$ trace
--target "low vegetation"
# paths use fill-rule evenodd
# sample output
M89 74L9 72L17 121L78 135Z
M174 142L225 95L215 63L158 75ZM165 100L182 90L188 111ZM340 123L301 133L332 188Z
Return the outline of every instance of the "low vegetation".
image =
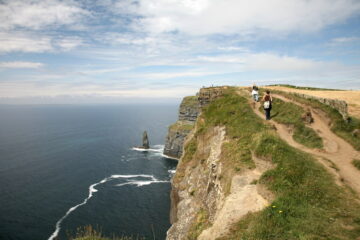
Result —
M332 178L320 164L315 161L312 157L291 147L274 134L268 131L263 133L256 144L255 149L256 155L265 158L271 158L277 167L267 172L261 177L260 182L268 186L277 196L274 202L261 212L249 214L232 228L231 234L224 239L254 239L271 240L275 239L279 240L298 239L356 239L360 234L360 206L355 200L352 194L346 192L335 184Z
M237 223L232 226L231 231L224 239L262 240L317 239L356 239L360 234L360 206L352 192L336 185L333 178L320 163L310 155L293 148L279 138L271 126L264 123L252 110L246 97L239 96L231 87L225 93L223 97L216 100L202 110L202 114L197 121L196 132L191 140L187 143L184 158L190 166L203 163L207 156L201 156L198 139L205 136L216 126L226 126L226 142L222 148L221 159L224 169L220 178L225 194L229 193L232 176L248 168L254 168L255 164L252 159L252 154L263 159L267 159L275 164L275 168L264 173L258 182L267 186L276 196L274 201L265 209L256 213L251 213ZM320 142L310 143L309 139L313 139L312 133L308 133L307 129L300 119L301 112L296 105L276 102L285 109L279 108L276 118L280 122L294 125L305 139L304 144L315 146ZM201 210L198 214L188 235L188 239L196 239L203 229L209 226L206 211ZM300 142L302 138L296 139L299 134L295 133L294 139ZM183 177L180 172L184 170L178 170L179 176ZM286 112L292 113L288 116Z
M197 96L188 96L184 98L182 102L183 105L190 106L194 106L199 105L198 98Z
M177 131L181 132L186 131L191 131L194 126L195 125L186 122L178 121L177 122L169 126L169 130L172 131Z
M194 223L189 231L188 238L188 240L196 240L197 238L201 233L201 232L209 226L208 216L208 212L206 210L202 209L200 209L200 210L197 214L196 219Z
M354 117L350 117L348 121L344 121L342 115L336 110L330 107L315 100L302 98L293 94L279 91L273 91L296 101L310 106L316 109L323 111L328 116L331 121L331 130L340 137L342 138L352 145L356 150L360 150L360 137L354 136L353 131L360 128L360 120Z
M305 112L302 107L296 105L292 103L283 101L275 98L273 102L273 106L272 115L275 121L283 124L290 125L294 128L293 139L299 143L310 148L319 148L319 149L323 148L323 142L321 138L314 130L306 126L303 120L302 121L302 116Z
M360 160L356 159L355 158L352 162L352 163L356 168L360 170Z
M251 169L256 166L252 159L251 147L256 137L254 133L270 127L263 124L262 120L255 117L255 114L248 103L247 99L235 93L235 89L229 88L224 92L224 96L216 100L202 110L202 113L197 122L196 131L193 136L185 145L185 152L181 162L177 168L177 173L172 181L179 182L184 176L185 170L185 166L195 166L199 164L205 164L203 160L208 158L209 152L203 149L200 143L205 143L207 139L212 136L213 129L218 126L225 126L226 136L226 143L222 144L221 162L223 163L222 174L219 178L226 195L230 193L231 181L233 175L247 169ZM188 234L188 239L196 239L203 229L209 226L207 213L203 208L198 214L194 223Z
M227 143L223 144L221 160L225 169L221 179L225 191L229 189L232 176L246 168L256 167L251 158L251 153L263 159L268 159L277 164L275 168L266 172L258 182L265 185L276 195L276 199L264 210L257 213L251 213L233 226L230 234L222 239L260 239L264 240L313 239L356 239L360 233L360 207L353 194L335 184L332 176L311 156L293 148L281 140L269 126L265 124L252 110L245 97L241 97L234 93L233 89L229 89L222 98L216 100L204 109L201 117L204 121L198 121L197 130L192 141L188 142L186 149L190 151L186 157L187 161L192 161L197 164L201 164L201 158L197 158L196 138L200 137L210 129L216 126L226 126ZM192 228L189 232L189 239L195 239L208 224L206 214L200 212ZM279 121L288 121L285 115L278 114ZM292 115L292 119L289 124L298 124L298 119Z
M69 237L69 240L145 240L145 238L139 237L129 237L125 236L119 237L112 236L114 237L104 237L101 231L94 228L90 225L89 226L81 227L78 228L74 237Z

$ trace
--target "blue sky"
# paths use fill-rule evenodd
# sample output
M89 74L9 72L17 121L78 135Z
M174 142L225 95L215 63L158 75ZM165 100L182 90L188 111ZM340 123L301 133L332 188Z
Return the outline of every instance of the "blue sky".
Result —
M249 85L253 83L260 85L280 83L321 87L348 89L360 89L360 1L356 0L152 0L42 0L0 0L0 103L89 103L134 102L169 102L187 95L193 95L201 86L222 85Z

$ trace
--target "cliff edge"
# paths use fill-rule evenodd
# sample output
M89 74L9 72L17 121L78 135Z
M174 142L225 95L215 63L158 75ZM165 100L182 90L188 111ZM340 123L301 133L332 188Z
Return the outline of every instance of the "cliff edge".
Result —
M198 101L198 96L189 96L184 98L179 107L178 121L170 126L169 125L168 133L166 138L164 150L164 154L171 157L179 159L181 157L183 150L183 144L186 137L193 128L198 115L200 111L200 105Z
M170 127L165 149L168 155L180 157L176 172L172 180L171 203L171 219L172 225L167 234L167 240L200 239L204 240L221 239L360 239L360 192L356 191L360 180L360 171L351 165L351 158L360 158L360 154L352 145L356 139L338 140L334 132L330 139L325 139L325 135L317 131L320 125L330 131L330 126L301 122L302 104L309 108L311 104L278 101L277 117L270 121L265 121L257 109L261 106L251 104L249 94L244 88L226 87L202 88L197 97L191 97L191 106L196 106L196 113L186 103L189 99L184 99L179 112L179 121ZM331 141L342 146L349 154L345 155L340 148L328 153L327 143ZM358 127L356 118L348 123L344 121L338 124L347 124L344 131L352 130ZM310 139L325 143L313 146L309 143ZM320 107L313 114L316 122L320 121L317 114L321 111ZM326 112L325 106L322 115L335 116ZM340 113L336 113L337 118L344 119ZM337 162L336 156L343 158L341 162ZM291 116L293 121L284 121ZM339 123L334 120L333 125ZM290 111L291 115L286 115Z

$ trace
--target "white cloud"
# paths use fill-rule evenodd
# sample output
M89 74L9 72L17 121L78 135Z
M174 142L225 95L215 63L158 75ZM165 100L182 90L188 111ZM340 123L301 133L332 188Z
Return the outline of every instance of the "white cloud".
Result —
M218 34L251 33L261 30L279 32L307 32L316 31L323 28L328 25L341 22L353 15L359 13L360 7L360 2L356 0L269 0L265 1L261 0L157 0L126 0L124 1L118 1L121 5L120 12L123 14L128 8L130 10L126 13L142 16L136 20L137 27L149 32L158 33L172 31L178 31L194 35Z
M35 62L29 62L19 61L15 61L13 62L0 62L0 68L10 68L14 69L21 68L39 68L43 66L44 65L43 63Z
M219 74L219 72L213 71L183 71L181 72L167 72L169 73L163 72L153 73L145 74L142 76L137 75L137 78L148 79L154 79L159 80L166 79L179 78L196 77L200 77L212 75L217 74Z
M79 37L60 37L56 38L53 36L40 33L29 32L17 33L10 33L0 32L0 53L20 52L33 53L37 53L52 52L56 50L67 51L71 50L80 46L84 45L83 39Z
M66 38L59 39L56 41L56 45L60 47L63 50L68 51L83 45L84 44L83 39L82 39L79 37L64 37Z
M360 39L359 37L338 37L340 38L335 38L331 40L331 43L334 44L341 44L357 41L359 41Z
M229 65L234 65L231 69L238 69L238 71L251 71L255 70L264 71L291 71L298 72L296 71L314 70L326 67L330 67L336 65L336 63L330 62L323 62L283 55L280 55L272 53L251 53L246 53L235 55L204 56L199 56L196 58L189 61L194 62L202 62L221 65L227 65L228 67L232 67Z
M180 86L172 88L164 87L144 88L144 87L116 89L116 85L108 87L91 83L86 83L79 87L75 87L69 84L59 83L38 84L37 82L0 82L0 95L2 98L33 97L52 97L64 95L73 96L92 95L112 97L118 97L127 98L131 97L142 98L172 98L195 94L198 89L197 87L189 86Z
M4 0L0 6L0 29L10 30L18 27L30 29L41 29L45 27L78 24L84 16L91 14L89 12L81 8L76 2L69 0L65 1L53 0Z
M251 54L246 57L245 68L249 70L260 70L283 71L296 71L313 70L320 67L324 65L331 65L334 63L328 63L320 62L308 59L303 59L295 57L285 56L280 56L275 54L265 53L259 53L255 54Z
M51 51L53 48L51 42L51 38L42 36L37 36L34 34L20 34L16 33L14 34L4 33L0 33L0 53L3 52L7 53L8 52L20 51L23 52L44 52Z

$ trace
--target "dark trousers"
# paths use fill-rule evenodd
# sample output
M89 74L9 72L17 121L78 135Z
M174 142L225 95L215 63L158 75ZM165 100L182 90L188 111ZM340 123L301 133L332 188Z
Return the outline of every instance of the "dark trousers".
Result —
M267 109L264 109L265 111L266 120L270 120L270 114L271 108Z

